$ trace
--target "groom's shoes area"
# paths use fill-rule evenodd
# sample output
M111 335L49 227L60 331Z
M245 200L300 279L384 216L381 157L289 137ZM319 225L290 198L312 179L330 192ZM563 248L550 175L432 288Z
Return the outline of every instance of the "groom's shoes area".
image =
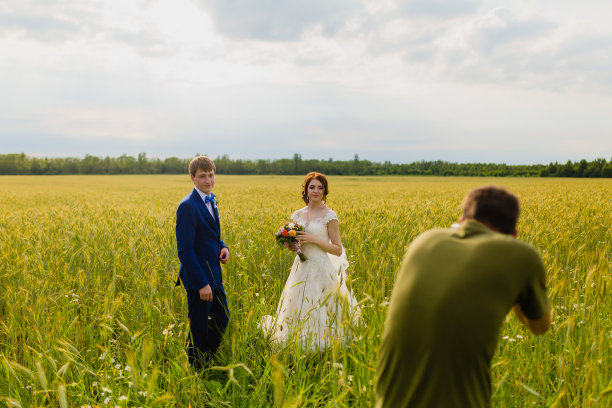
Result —
M203 364L199 364L197 368L193 366L192 367L199 378L203 381L207 388L210 386L214 388L220 387L228 382L228 371L220 362L217 358L213 357L207 359Z
M214 366L215 366L216 362L215 353L198 353L198 357L189 356L189 366L193 368L196 372L200 373Z

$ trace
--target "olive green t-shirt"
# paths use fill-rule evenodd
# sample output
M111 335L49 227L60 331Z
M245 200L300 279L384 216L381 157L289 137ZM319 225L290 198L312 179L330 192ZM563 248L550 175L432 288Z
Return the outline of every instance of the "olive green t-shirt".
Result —
M429 231L419 236L408 249L392 292L378 362L377 407L401 408L436 407L489 407L491 398L490 363L495 350L501 325L512 306L519 303L525 315L531 320L541 319L548 310L543 261L535 248L510 236L494 232L482 224L472 220L463 222L459 229L441 229Z

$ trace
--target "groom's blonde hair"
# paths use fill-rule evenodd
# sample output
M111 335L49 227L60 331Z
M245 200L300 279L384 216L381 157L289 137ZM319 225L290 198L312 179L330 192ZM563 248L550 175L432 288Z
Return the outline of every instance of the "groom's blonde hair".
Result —
M189 171L191 176L195 176L198 169L207 172L212 171L216 172L216 167L213 161L209 157L205 156L196 156L190 161L189 166Z

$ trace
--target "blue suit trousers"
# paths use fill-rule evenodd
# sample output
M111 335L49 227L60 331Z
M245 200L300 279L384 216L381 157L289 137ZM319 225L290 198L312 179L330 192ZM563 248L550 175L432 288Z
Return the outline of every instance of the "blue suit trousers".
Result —
M228 325L229 317L229 311L225 294L220 290L213 291L213 299L211 303L200 299L198 291L187 290L188 312L188 316L190 324L190 334L187 341L187 348L189 363L196 369L200 368L212 359L220 345L223 334Z

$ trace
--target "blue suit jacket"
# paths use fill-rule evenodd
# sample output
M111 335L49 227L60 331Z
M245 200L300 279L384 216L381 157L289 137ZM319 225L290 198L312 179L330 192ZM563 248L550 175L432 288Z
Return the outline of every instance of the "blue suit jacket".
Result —
M186 290L197 291L209 284L213 292L218 289L225 293L222 283L222 277L219 256L221 249L227 246L220 239L220 228L219 217L216 205L212 205L216 220L210 213L195 187L191 194L187 195L179 204L176 215L176 235L178 255L181 265L176 283L179 287L181 279Z

